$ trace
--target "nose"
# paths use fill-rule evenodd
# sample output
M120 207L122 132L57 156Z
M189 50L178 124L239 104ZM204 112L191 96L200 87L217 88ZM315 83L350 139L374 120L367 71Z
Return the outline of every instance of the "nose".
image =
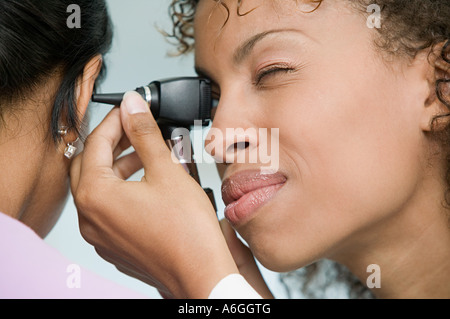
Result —
M257 149L259 144L258 131L251 121L252 115L248 108L245 108L241 100L240 104L237 100L225 99L223 94L217 108L212 126L205 141L205 150L214 158L217 163L224 163L228 164L237 163L242 163L257 162Z

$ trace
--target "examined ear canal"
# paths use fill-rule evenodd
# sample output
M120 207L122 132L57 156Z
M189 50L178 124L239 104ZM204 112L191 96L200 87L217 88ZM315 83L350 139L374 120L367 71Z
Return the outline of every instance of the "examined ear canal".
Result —
M82 74L79 78L77 82L76 92L77 110L78 115L80 119L84 118L90 101L93 93L96 81L101 71L103 63L102 55L97 55L90 60L85 66Z

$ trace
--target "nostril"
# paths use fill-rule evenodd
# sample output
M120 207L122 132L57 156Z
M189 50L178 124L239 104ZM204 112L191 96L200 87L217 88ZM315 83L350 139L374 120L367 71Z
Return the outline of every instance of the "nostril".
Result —
M244 142L239 142L235 143L228 148L228 152L232 151L236 152L247 149L250 145L250 142L246 141Z
M236 149L238 150L242 150L246 149L250 146L250 142L243 142L239 143L236 143Z

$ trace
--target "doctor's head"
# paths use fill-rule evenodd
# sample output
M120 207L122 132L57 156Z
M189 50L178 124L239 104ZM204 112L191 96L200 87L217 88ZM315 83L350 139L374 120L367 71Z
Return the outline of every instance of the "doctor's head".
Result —
M250 217L232 221L235 227L251 247L257 258L266 266L277 271L292 270L324 257L348 263L356 256L379 244L376 233L394 237L396 227L414 227L432 217L419 213L420 206L427 205L434 210L446 210L444 205L449 187L450 95L450 6L448 1L378 1L375 7L368 1L301 1L225 0L175 1L171 6L174 23L173 37L178 40L180 54L194 49L197 73L212 80L214 96L219 100L212 128L225 131L229 128L279 128L279 172L286 180L274 197ZM211 138L206 145L216 159L224 162L227 149L248 153L259 147L258 140L250 141L240 135L220 141ZM259 168L258 164L228 162L224 179Z

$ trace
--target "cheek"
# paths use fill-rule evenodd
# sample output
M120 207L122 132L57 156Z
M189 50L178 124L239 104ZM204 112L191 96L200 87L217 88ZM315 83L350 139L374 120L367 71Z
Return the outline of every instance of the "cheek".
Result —
M383 74L370 83L355 85L353 81L340 83L322 90L317 86L309 88L296 88L300 94L287 93L279 100L285 113L271 117L271 127L280 127L281 164L290 174L289 183L276 201L252 226L242 230L244 236L251 244L256 255L273 269L290 270L327 254L341 242L362 229L374 224L398 211L412 195L419 181L422 167L422 141L414 106L408 102L417 103L408 95L409 89L392 78L384 78Z
M304 159L310 169L309 173L315 177L311 182L328 185L325 189L331 189L338 199L344 203L352 203L358 205L372 206L377 210L381 210L382 202L389 205L399 204L405 200L415 186L421 166L420 145L421 139L420 132L414 109L405 107L405 99L400 97L402 90L394 81L388 81L391 85L385 85L378 82L356 87L352 90L338 86L333 90L329 90L323 102L327 111L315 115L316 121L310 121L304 125L306 141L300 145L299 154L304 154ZM393 205L390 210L396 210ZM346 94L340 92L351 92Z
M284 111L273 114L270 118L271 123L265 123L271 127L280 127L280 149L287 159L292 162L293 170L312 202L325 204L329 201L323 198L324 191L330 199L330 205L335 209L338 202L344 206L361 204L379 206L381 202L394 204L393 195L400 203L412 190L417 180L422 164L423 142L419 123L420 115L420 96L412 94L405 79L397 78L392 70L387 70L381 61L376 61L369 55L345 59L339 64L333 63L312 65L303 81L277 94L276 99L279 109Z

